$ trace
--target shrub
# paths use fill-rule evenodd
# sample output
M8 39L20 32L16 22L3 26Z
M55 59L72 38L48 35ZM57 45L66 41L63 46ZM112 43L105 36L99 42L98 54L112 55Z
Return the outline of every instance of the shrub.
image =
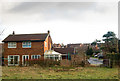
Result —
M28 65L30 66L34 66L36 63L38 66L45 67L50 67L56 65L60 65L60 61L55 61L51 59L32 59L28 60Z
M83 67L85 66L85 62L83 60L81 63L82 68Z
M86 55L92 56L93 52L93 49L91 47L90 49L88 48L87 52L86 50Z
M110 65L111 63L110 67L115 66L120 64L119 61L120 63L120 54L106 54L106 58L109 59L110 59Z

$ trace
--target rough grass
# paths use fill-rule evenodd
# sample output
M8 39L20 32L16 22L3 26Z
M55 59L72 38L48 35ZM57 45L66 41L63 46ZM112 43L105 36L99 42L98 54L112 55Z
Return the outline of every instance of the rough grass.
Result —
M2 79L118 79L118 69L116 68L108 68L92 67L75 67L77 68L71 67L49 67L45 68L47 67L44 68L36 66L38 67L8 67L4 66L3 68L2 66Z

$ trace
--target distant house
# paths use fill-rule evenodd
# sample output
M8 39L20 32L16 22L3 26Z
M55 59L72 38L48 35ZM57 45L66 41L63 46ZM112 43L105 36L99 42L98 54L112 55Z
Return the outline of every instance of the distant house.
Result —
M74 48L54 48L54 51L59 53L62 54L62 59L68 59L68 55L75 54L75 52Z
M67 48L74 48L75 52L78 53L83 53L84 52L85 53L89 46L89 48L93 48L92 47L90 43L82 43L84 44L80 43L77 43L73 44L67 44Z
M78 44L67 44L67 48L78 48L83 44L80 43L76 43Z
M4 42L4 54L3 52L4 58L4 64L7 65L24 65L26 64L26 60L33 59L38 59L44 57L44 53L52 48L52 40L50 35L50 31L48 31L48 33L32 34L16 34L14 33L5 38L2 42Z
M53 47L54 48L61 48L62 47L61 44L55 44L54 42Z

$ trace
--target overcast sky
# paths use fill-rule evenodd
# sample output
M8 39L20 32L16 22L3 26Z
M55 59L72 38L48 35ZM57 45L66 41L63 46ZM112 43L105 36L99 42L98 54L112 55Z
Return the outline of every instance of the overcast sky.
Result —
M39 33L47 33L48 30L50 30L51 38L52 36L53 43L65 43L63 44L72 43L90 43L94 41L96 39L102 39L103 34L107 33L107 31L113 31L118 37L118 3L116 2L5 2L0 5L0 33L4 28L5 30L1 36L0 37L0 41L3 40L3 39L14 31L15 31L16 34L20 34Z

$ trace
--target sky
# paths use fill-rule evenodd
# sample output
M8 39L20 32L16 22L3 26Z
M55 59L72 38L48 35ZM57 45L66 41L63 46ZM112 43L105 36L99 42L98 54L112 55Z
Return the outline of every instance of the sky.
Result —
M66 44L71 43L90 43L97 39L100 40L104 39L101 37L109 31L113 31L116 35L118 38L118 3L116 2L3 2L1 3L0 4L0 32L4 31L0 37L0 41L1 41L10 34L12 34L13 31L15 31L15 34L20 34L39 33L47 33L48 30L50 30L50 33L53 43L62 43Z

